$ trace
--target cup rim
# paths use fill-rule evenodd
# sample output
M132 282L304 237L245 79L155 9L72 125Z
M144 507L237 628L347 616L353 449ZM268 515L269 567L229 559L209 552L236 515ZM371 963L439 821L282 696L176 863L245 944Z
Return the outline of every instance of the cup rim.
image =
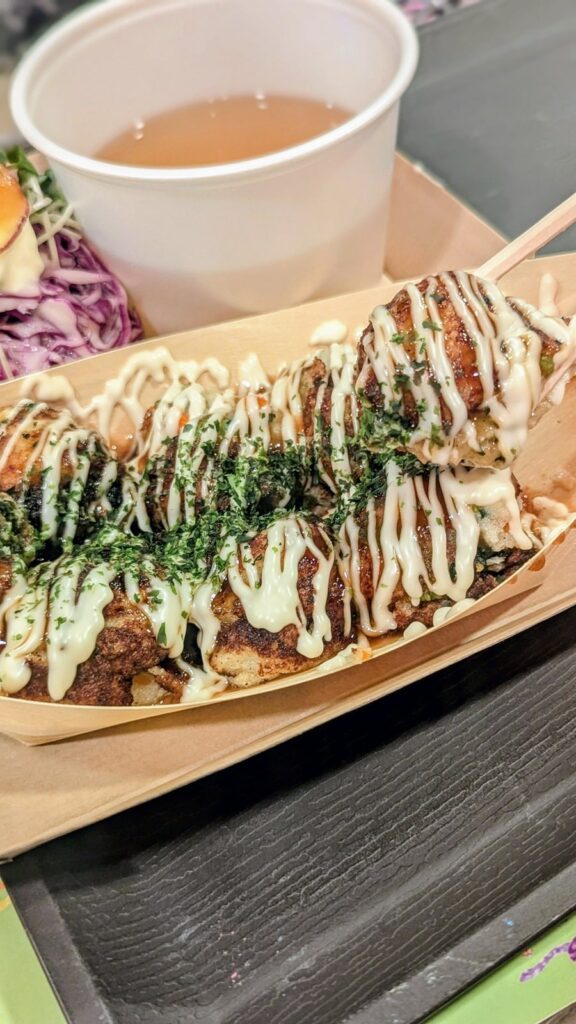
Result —
M370 104L339 126L300 144L269 154L241 161L197 167L157 168L117 164L81 155L52 141L35 123L29 113L27 99L36 74L53 49L65 45L67 38L93 23L107 20L115 12L121 17L124 10L135 7L134 0L106 0L98 4L68 15L45 33L29 50L17 67L11 83L10 104L13 119L26 140L49 159L67 167L94 177L153 184L169 183L208 183L224 179L236 179L243 176L287 166L317 154L353 136L370 124L398 101L412 80L418 60L419 46L415 30L403 12L389 0L345 0L350 7L361 6L374 10L392 26L400 43L400 57L398 69L387 86ZM159 0L146 0L151 5Z

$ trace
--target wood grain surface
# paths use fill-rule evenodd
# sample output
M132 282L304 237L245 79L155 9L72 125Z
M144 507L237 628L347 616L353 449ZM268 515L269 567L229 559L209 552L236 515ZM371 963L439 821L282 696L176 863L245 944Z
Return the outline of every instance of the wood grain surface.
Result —
M74 964L93 980L105 1018L67 1006L74 1024L108 1019L120 1024L246 1024L334 1024L338 1022L402 1024L419 1018L527 941L543 924L535 889L545 896L549 921L566 913L576 890L572 867L576 811L576 778L573 773L573 722L576 715L576 608L511 641L268 752L147 805L30 852L4 868L6 879L63 997L73 999Z

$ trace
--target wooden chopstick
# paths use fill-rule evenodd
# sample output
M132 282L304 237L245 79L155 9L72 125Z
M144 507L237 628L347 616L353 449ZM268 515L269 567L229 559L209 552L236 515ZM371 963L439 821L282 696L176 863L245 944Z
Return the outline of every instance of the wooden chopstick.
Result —
M478 276L489 280L496 281L560 234L576 222L576 192L570 196L527 230L489 259L477 270Z

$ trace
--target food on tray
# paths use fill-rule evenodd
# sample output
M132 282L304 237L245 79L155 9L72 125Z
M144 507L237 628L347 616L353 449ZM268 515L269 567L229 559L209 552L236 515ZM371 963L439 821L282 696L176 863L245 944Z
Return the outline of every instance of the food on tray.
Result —
M214 495L217 484L214 474L215 460L245 471L245 481L238 485L253 492L258 510L302 504L306 492L306 507L329 505L340 490L359 477L370 454L362 449L358 434L358 405L354 389L355 350L351 346L333 345L328 349L282 368L273 382L259 368L252 386L244 386L237 396L229 389L216 397L208 408L196 384L183 392L184 400L179 400L171 433L160 440L157 422L168 423L167 404L160 402L145 415L136 467L138 478L137 516L140 529L164 529L195 520ZM235 497L225 494L225 508ZM191 415L194 405L198 415Z
M521 504L510 471L448 469L411 477L395 461L389 461L384 469L385 486L374 486L375 497L356 495L356 505L338 530L338 516L330 515L319 523L294 516L276 519L267 529L224 553L224 582L211 580L201 587L194 598L191 617L199 629L198 643L205 668L223 675L236 686L248 686L311 666L335 655L363 635L377 637L417 622L430 626L453 605L488 592L541 546L538 522Z
M340 573L347 582L358 628L367 636L380 636L392 630L405 630L415 622L430 626L442 620L451 605L480 597L491 589L541 546L540 527L519 496L510 470L446 468L415 476L406 476L394 460L386 464L385 494L377 493L368 499L364 508L347 516L340 530L337 554Z
M50 171L38 172L22 151L16 147L7 153L0 151L0 380L15 377L128 344L142 337L142 329L138 316L130 306L123 287L87 244L69 206L58 188Z
M17 573L25 571L26 567L31 564L37 554L40 545L37 533L29 522L25 511L21 504L9 495L4 493L0 493L0 603L11 586Z
M310 668L335 655L356 639L356 629L348 610L349 595L335 556L335 544L331 531L321 524L297 515L277 519L251 539L228 542L220 556L226 564L222 579L217 574L200 587L193 601L192 618L199 631L199 647L204 669L214 671L237 686L251 686L269 679Z
M61 544L81 539L94 530L121 500L119 465L101 438L93 431L75 426L69 411L52 409L45 404L23 400L12 408L0 408L0 495L12 496L25 509L30 526L37 531L39 547L51 543L53 550Z
M106 526L100 534L72 553L34 567L27 577L21 570L3 601L6 643L0 655L0 674L4 691L19 694L33 700L66 700L73 703L126 705L132 702L131 689L133 677L182 652L186 630L186 615L191 591L185 580L162 564L140 539ZM162 671L164 686L170 678L178 694L182 692L183 678L176 664Z
M505 297L497 285L461 271L429 277L417 284L408 284L386 305L376 307L360 342L356 391L366 407L373 447L390 446L411 451L426 463L504 466L510 464L524 445L535 411L546 401L558 401L576 362L576 317L568 323L561 318L546 315L522 300Z
M338 531L336 522L283 514L244 541L232 533L218 543L216 532L199 546L192 532L167 533L165 545L108 526L76 551L17 575L2 604L6 645L0 656L0 678L4 692L35 700L61 700L89 704L126 704L150 700L167 702L201 696L227 683L246 687L319 664L358 640L358 628L367 636L379 636L417 622L431 625L439 610L487 592L541 545L534 517L522 509L509 471L449 469L409 478L396 463L387 463L387 491L349 514Z
M544 544L568 510L523 497L509 468L467 466L483 452L494 464L511 460L511 433L521 448L532 413L544 398L559 398L575 357L573 325L497 295L493 286L462 274L443 274L402 290L388 307L378 307L357 349L338 344L285 366L270 380L254 357L242 366L240 387L233 391L222 368L191 363L189 377L175 369L168 392L147 411L124 463L112 456L105 440L65 412L26 400L0 412L0 538L7 540L0 552L0 691L21 698L92 704L170 703L209 697L227 686L245 687L327 662L377 636L414 635L460 611L501 582ZM419 397L431 391L439 405L439 436L423 438L420 421L407 419L416 408L411 388ZM120 401L143 408L122 381ZM421 307L429 297L435 319L430 325ZM386 405L391 380L403 396ZM136 392L140 395L145 369L138 359ZM488 368L493 367L493 394L489 397ZM434 466L438 456L457 465ZM20 548L9 548L17 532Z

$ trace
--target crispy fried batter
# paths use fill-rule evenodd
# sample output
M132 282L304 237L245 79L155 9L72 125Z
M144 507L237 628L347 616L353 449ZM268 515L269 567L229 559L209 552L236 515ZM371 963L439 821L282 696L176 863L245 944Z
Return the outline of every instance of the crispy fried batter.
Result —
M487 402L493 396L499 401L506 401L501 384L509 375L499 376L496 357L490 356L493 361L492 385L485 388L479 368L479 347L451 299L446 280L457 288L473 322L481 330L475 314L464 297L456 273L426 278L415 285L421 295L433 296L440 332L436 334L433 326L424 321L434 338L442 339L440 347L447 358L456 387L477 438L472 445L468 431L461 429L452 435L453 414L442 391L445 381L437 376L445 355L438 355L436 364L431 358L414 320L411 298L407 288L401 289L385 307L397 330L390 341L380 342L371 323L365 330L359 342L356 369L357 390L360 401L380 418L389 416L403 426L406 435L400 440L400 430L394 432L396 446L412 452L424 462L446 463L446 452L442 450L448 442L455 449L451 464L499 466L510 463L516 452L502 451L500 433ZM541 327L538 312L519 300L505 299L504 303L515 323L510 328L511 336L516 338L516 351L521 337L528 353L535 334L540 340L540 365L531 370L532 375L541 374L542 398L535 397L531 421L535 422L546 394L545 381L555 368L554 358L565 348L568 355L572 345L546 333ZM393 379L382 386L369 354L381 344L389 345L391 354L403 349L410 365L396 369ZM486 283L473 278L476 297L484 308L485 316L494 322L495 342L507 354L506 317L500 312L498 321ZM438 407L438 416L428 437L430 401L424 401L422 411L418 407L415 386L424 381L435 394L434 405ZM430 455L429 441L437 452ZM423 423L427 423L425 434L420 433ZM395 396L393 402L389 397L391 387ZM515 357L517 367L522 362ZM523 339L523 325L527 333Z
M481 542L490 552L489 564L478 562L475 578L466 595L467 598L477 599L488 593L531 557L533 550L521 551L512 546L512 541L505 527L505 510L496 506L484 511L481 527ZM447 597L425 593L420 603L416 606L408 599L400 579L391 598L390 610L396 622L397 629L402 633L412 622L420 622L427 626L432 626L435 612L440 608L451 606L454 602ZM370 604L374 597L374 566L367 531L368 515L364 512L357 517L359 529L358 547L359 557L359 590L363 598ZM432 556L432 542L428 519L420 506L417 513L416 531L420 548L429 578L433 581ZM456 533L453 525L448 520L447 535L447 560L449 565L454 564L456 553ZM376 505L376 536L380 532L384 515L385 499ZM357 596L352 592L352 597L355 604Z
M165 652L157 644L148 619L142 610L133 605L116 585L114 596L104 613L105 625L99 636L94 651L88 660L79 665L74 683L67 693L64 703L95 705L130 705L132 701L131 688L132 678L139 673L159 664L165 656ZM44 643L29 659L32 676L27 686L14 696L31 700L48 701L46 647Z
M14 409L7 407L0 408L0 490L22 502L26 510L30 524L37 529L42 528L43 476L46 469L46 458L51 456L55 442L50 435L50 428L62 415L55 409L39 404L31 417L34 404L23 402L16 415L10 420ZM74 487L80 490L73 497L80 502L75 536L79 539L92 532L107 512L100 502L103 498L115 503L119 497L119 481L115 472L107 483L106 494L102 494L102 479L106 469L116 462L101 438L93 432L78 440L78 427L72 423L63 430L71 439L76 435L76 462L68 447L64 449L57 469L58 493L50 498L64 503L71 495ZM77 462L89 454L90 464L86 478L79 469ZM60 533L64 526L62 521L57 529Z
M306 658L297 651L298 631L295 625L287 625L277 635L250 625L240 601L227 581L213 603L213 612L221 623L215 647L210 657L210 665L216 671L228 677L232 684L239 687L252 686L277 677L311 668L336 654L355 639L355 631L346 634L344 620L344 584L334 564L331 571L326 609L332 628L331 640L326 641L322 655L315 659ZM298 566L298 593L309 628L311 623L315 600L314 580L318 567L317 557L308 549ZM267 537L263 532L251 542L250 549L257 566L261 564L267 544ZM325 551L326 545L319 528L312 528L314 543Z
M203 514L207 534L214 530L214 545L196 558L208 574L214 552L226 536L248 536L264 522L280 523L278 509L310 509L304 498L315 500L314 516L286 512L290 527L304 525L302 534L293 534L282 524L276 536L296 538L299 556L295 597L294 574L281 592L288 603L286 617L263 610L251 592L260 588L271 527L247 542L238 540L238 572L222 559L224 581L207 614L203 608L194 619L193 573L189 570L193 546L186 549L184 598L175 621L186 620L202 635L202 614L206 614L210 638L214 616L219 624L213 649L201 651L205 666L224 677L231 686L247 687L314 667L340 652L357 638L357 622L372 636L393 628L402 631L414 621L432 626L436 610L454 603L446 594L477 598L488 592L522 564L532 552L514 548L505 514L513 505L513 489L509 487L499 509L490 495L486 499L487 509L454 501L468 532L458 534L460 545L478 533L474 515L480 524L480 539L473 567L470 544L465 558L457 557L457 532L449 517L450 491L442 500L441 516L435 504L435 523L426 518L433 513L420 507L426 476L417 478L416 523L405 513L398 519L396 536L391 518L384 532L385 488L396 495L394 478L382 485L375 468L378 460L389 469L376 440L374 456L366 432L377 422L373 410L379 414L387 456L395 448L394 465L411 474L416 460L448 463L432 449L447 446L448 455L455 451L455 460L469 465L511 462L510 452L499 461L498 431L490 420L490 387L484 387L474 332L458 314L458 299L450 300L451 278L427 278L416 285L421 295L428 293L426 311L437 311L440 327L422 320L421 339L415 327L409 290L401 289L387 307L397 332L392 338L388 317L365 329L358 347L354 379L337 377L341 364L324 351L283 372L299 394L290 394L289 408L275 409L272 388L265 385L248 395L241 391L236 408L227 397L223 410L191 422L186 416L170 419L170 430L180 429L179 437L159 439L151 458L142 457L136 520L141 530L161 533L168 528L196 529ZM154 627L139 602L141 597L152 606L153 594L147 592L145 578L133 600L124 562L110 562L108 550L103 558L112 581L113 596L103 613L105 622L90 656L78 666L74 681L64 699L65 704L118 705L179 701L188 677L167 656L166 628L153 617ZM9 426L5 427L14 410L0 408L0 488L24 505L33 527L41 527L45 506L45 464L41 448L49 443L50 427L61 414L40 404L32 417L33 403L23 404ZM489 336L491 344L500 345L495 360L508 353L507 317L512 309L540 337L542 356L551 362L561 343L533 326L519 299L500 308L501 300L487 283L476 282L474 296L462 279L452 275L480 323L484 315L477 296L506 330ZM90 441L75 437L77 455L91 454L82 500L91 517L98 519L97 486L111 457L104 443L92 433ZM14 696L37 701L49 701L47 648L45 639L30 656L21 648L31 670L30 682ZM318 578L329 585L325 610L331 629L318 656L309 658L300 652L316 624L321 591ZM384 558L384 549L394 565L415 558L420 580L401 574L388 606L389 586L375 560ZM70 450L62 449L58 473L59 498L71 494L78 475L78 464ZM345 516L355 541L332 559L337 540L329 535L328 522L342 524ZM16 570L9 560L14 554L11 548L0 557L0 598L10 586ZM369 351L380 340L391 347L402 346L407 358L393 362L387 348ZM530 372L537 378L539 345L533 334ZM416 535L426 572L414 547L404 543L404 529ZM153 408L145 416L141 434L145 442L153 426ZM440 591L433 593L432 536ZM275 633L251 623L279 623L290 622ZM524 329L512 313L522 358ZM539 543L528 529L528 538L516 532L516 544ZM350 474L357 485L368 468L366 490L350 488ZM461 402L454 401L454 382L472 423L465 423ZM160 570L160 584L175 588L174 578ZM409 374L425 374L424 395ZM494 393L506 394L495 369ZM285 471L273 459L290 454ZM276 390L283 404L285 377ZM373 603L374 629L365 611ZM156 534L147 549L158 553ZM380 383L369 359L374 359L382 379ZM416 434L414 445L405 438L410 429ZM210 429L208 440L200 425L208 421ZM126 533L122 533L120 546L124 560ZM71 592L70 608L78 598L78 591ZM243 604L233 587L240 593L250 594ZM430 588L420 599L420 583ZM368 405L367 426L360 416ZM426 434L416 431L421 422L426 425ZM289 453L295 426L298 436ZM361 503L368 501L371 520ZM420 302L412 289L415 310ZM242 561L248 547L251 561ZM441 381L433 377L442 368ZM266 558L266 564L274 565L274 558ZM81 521L81 531L91 526ZM468 588L474 567L475 579ZM259 596L271 593L264 587Z
M454 371L458 390L463 399L470 415L482 406L483 393L478 371L476 352L465 326L453 306L443 285L439 279L435 279L435 293L438 297L438 308L444 335L446 352ZM399 335L404 335L403 345L410 360L417 361L421 357L418 351L415 327L411 312L411 303L408 293L403 289L386 305L394 320ZM368 402L378 408L384 407L384 400L379 383L372 368L367 369L362 389ZM418 424L418 415L410 388L402 388L403 414L412 428ZM374 334L372 326L368 326L361 337L358 350L357 377L367 362L366 343L372 341ZM447 428L451 422L450 411L440 398L443 422ZM430 278L418 282L418 289L423 295L430 286Z

